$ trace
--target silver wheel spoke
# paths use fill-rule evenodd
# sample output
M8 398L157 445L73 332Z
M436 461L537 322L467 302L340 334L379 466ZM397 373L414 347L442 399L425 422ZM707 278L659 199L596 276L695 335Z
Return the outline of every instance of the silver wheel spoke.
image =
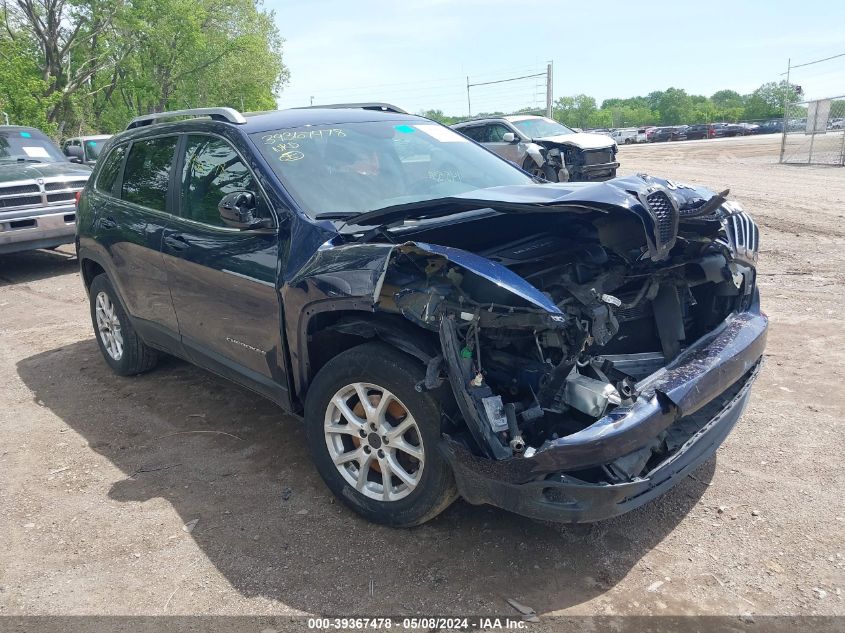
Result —
M384 501L390 501L392 489L391 474L392 471L387 459L380 459L378 460L381 471L383 491L382 492L382 497Z
M393 449L401 451L419 461L423 461L423 452L419 447L412 445L403 439L399 439L389 445Z
M401 437L410 429L417 426L414 419L409 415L397 426L389 430L386 434L390 441L392 442Z
M353 460L360 459L364 451L359 450L340 453L332 458L336 465L342 465Z
M404 483L410 488L413 488L417 483L416 479L403 468L396 460L394 455L388 454L386 458L383 461L388 463L392 472Z
M354 414L354 413L345 400L341 397L336 395L332 402L337 408L348 423L362 429L366 426L366 422Z
M358 427L351 424L342 425L336 424L326 425L325 429L327 433L338 434L343 434L355 436L358 436Z
M372 459L372 455L363 454L363 458L359 458L359 468L355 486L358 491L363 491L368 481L367 477Z

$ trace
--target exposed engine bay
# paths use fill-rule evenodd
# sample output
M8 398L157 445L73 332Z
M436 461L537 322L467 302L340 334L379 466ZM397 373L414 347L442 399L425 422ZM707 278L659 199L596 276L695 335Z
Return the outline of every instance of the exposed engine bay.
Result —
M484 223L469 223L466 232L452 225L448 235L419 235L394 247L375 297L378 311L399 314L438 336L443 353L431 361L424 388L433 388L449 380L469 431L464 439L473 452L496 460L531 455L551 442L587 428L616 409L632 405L653 376L732 313L748 308L754 290L757 230L750 218L721 194L703 198L695 190L645 177L630 180L651 185L648 189L627 192L641 207L639 215L623 208L575 205L558 207L554 213L501 214Z

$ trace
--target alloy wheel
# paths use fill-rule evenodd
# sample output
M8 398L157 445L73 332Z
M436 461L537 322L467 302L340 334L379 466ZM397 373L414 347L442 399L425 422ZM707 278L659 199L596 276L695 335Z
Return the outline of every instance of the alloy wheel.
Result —
M107 352L112 359L119 362L123 355L123 337L120 322L116 312L115 306L107 293L100 291L95 299L95 313L98 331L101 340Z
M386 502L396 501L407 496L419 485L425 464L425 453L419 426L406 406L392 393L377 385L366 383L353 383L339 389L331 399L325 413L324 426L325 440L331 459L344 479L360 493L369 498Z

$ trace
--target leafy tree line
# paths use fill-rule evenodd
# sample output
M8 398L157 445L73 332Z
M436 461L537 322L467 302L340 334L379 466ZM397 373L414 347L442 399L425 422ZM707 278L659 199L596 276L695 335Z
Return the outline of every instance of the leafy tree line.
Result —
M614 128L652 125L668 125L719 122L753 121L783 117L784 100L792 104L800 102L800 95L784 81L765 83L751 93L744 95L732 90L721 90L708 97L701 95L690 95L685 90L676 88L652 92L647 95L623 99L619 98L605 99L599 107L594 97L583 94L561 97L556 100L553 107L553 115L555 119L571 127L586 128ZM423 115L447 124L458 122L466 117L445 115L441 110L426 110ZM529 108L522 108L518 113L545 113ZM493 116L507 114L502 112L481 113L476 116Z
M288 79L288 72L282 61L282 40L270 12L264 11L259 0L0 0L0 109L8 114L11 123L38 127L56 136L119 131L136 115L173 109L226 105L245 110L275 109L275 95Z

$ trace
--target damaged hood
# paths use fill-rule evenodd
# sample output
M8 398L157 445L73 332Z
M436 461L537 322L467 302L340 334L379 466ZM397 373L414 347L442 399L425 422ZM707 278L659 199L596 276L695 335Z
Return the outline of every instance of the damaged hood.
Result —
M680 211L695 209L717 195L710 190L682 185L645 175L638 175L594 183L588 182L532 184L494 187L474 190L457 195L390 206L356 215L347 219L347 224L357 226L384 226L407 219L422 219L440 217L471 210L488 209L509 213L559 212L562 208L601 211L620 209L631 211L642 217L642 213L649 214L642 201L649 195L659 190L666 192Z
M568 145L587 150L611 148L614 144L613 139L602 134L584 133L574 133L545 137L535 138L534 141L540 143L551 143L561 145Z

